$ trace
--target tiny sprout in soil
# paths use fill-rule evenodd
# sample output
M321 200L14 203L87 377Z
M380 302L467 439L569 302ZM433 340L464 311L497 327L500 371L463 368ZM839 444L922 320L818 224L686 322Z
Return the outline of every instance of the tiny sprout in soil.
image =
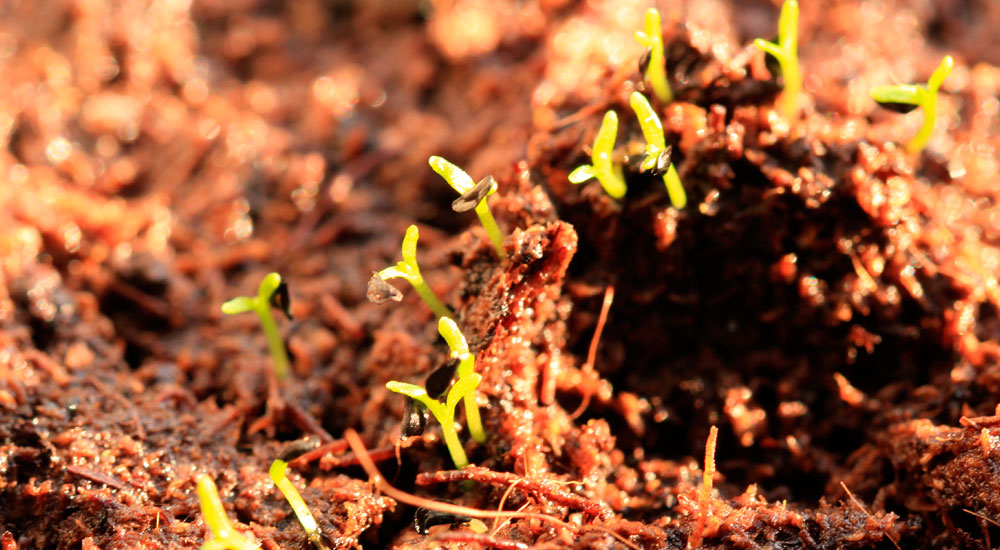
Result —
M936 118L936 109L938 90L953 68L954 62L952 56L948 55L942 59L940 64L932 74L926 85L889 85L877 86L871 90L872 97L878 102L885 107L898 112L908 112L918 107L922 108L924 117L921 129L906 145L906 149L911 153L919 152L925 147L933 131Z
M631 93L630 104L638 118L646 142L645 157L640 168L645 171L650 170L655 174L662 174L665 185L672 204L676 209L683 209L687 201L686 194L676 169L670 159L671 155L671 149L665 145L664 131L660 119L643 94L637 91Z
M640 69L656 97L661 103L668 103L673 100L673 94L666 77L665 60L662 38L660 13L654 8L650 8L645 12L644 30L635 32L636 39L647 48L640 64Z
M457 379L460 380L473 374L475 366L475 358L470 352L466 339L454 321L449 317L440 317L438 326L439 332L445 339L451 351L451 357L460 361L457 370ZM463 402L465 407L467 424L472 437L480 443L485 443L487 438L481 419L474 391L464 395Z
M754 40L754 45L765 52L773 56L779 63L784 83L784 89L778 101L778 108L787 120L791 121L795 119L798 111L798 100L802 87L802 79L797 54L797 41L799 9L797 0L786 0L783 4L780 12L778 24L778 43L769 42L759 38Z
M475 211L484 227L498 257L502 260L506 259L503 235L488 206L486 198L497 191L497 184L492 176L487 176L477 183L465 171L440 156L431 156L428 161L433 170L448 182L451 187L461 195L458 199L453 202L452 207L456 212Z
M474 372L458 379L452 386L447 394L445 404L429 396L424 388L413 384L395 381L391 381L386 384L387 389L417 401L427 408L440 424L445 442L456 468L463 468L469 464L468 458L458 437L455 425L455 412L458 402L474 392L481 380L481 376Z
M368 283L367 292L367 299L375 303L383 303L389 300L399 301L401 296L398 291L384 280L394 278L404 278L409 282L432 311L440 317L448 317L453 316L451 310L442 303L426 283L421 274L416 258L416 248L419 236L419 231L416 225L410 225L407 229L402 243L401 252L403 260L374 274Z
M278 273L272 272L265 276L259 285L256 297L241 296L230 300L222 304L221 309L224 314L233 315L253 311L257 314L266 337L273 362L276 375L279 380L287 377L289 370L289 359L281 336L270 310L271 305L277 306L285 313L286 317L291 318L289 302L289 294L287 286Z
M613 164L612 155L617 135L618 123L617 114L613 111L609 110L605 115L594 142L591 156L592 164L582 165L573 170L568 177L569 181L575 184L581 183L593 178L597 179L609 196L618 200L626 194L626 186L621 167Z
M318 441L313 439L304 439L289 444L272 464L269 470L269 474L275 484L285 497L310 540L315 547L321 550L327 550L327 546L323 540L321 532L315 519L311 513L308 506L297 490L288 478L286 473L288 462L303 453L313 449L317 446Z
M257 546L252 540L245 537L234 529L227 516L214 482L208 475L200 475L197 479L197 491L200 502L201 511L205 521L212 533L212 539L205 541L202 546L202 550L256 550Z

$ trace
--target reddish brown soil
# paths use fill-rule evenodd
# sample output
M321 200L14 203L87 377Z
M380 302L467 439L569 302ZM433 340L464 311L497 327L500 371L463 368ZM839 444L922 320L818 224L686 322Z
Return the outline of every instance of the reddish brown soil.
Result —
M690 203L682 212L671 208L662 184L627 160L628 196L612 201L595 182L574 187L565 176L583 161L605 109L618 111L622 154L642 141L626 98L639 85L639 45L632 38L648 2L491 1L11 0L0 4L0 549L197 548L207 536L194 488L198 474L213 476L232 520L268 549L312 547L266 470L287 442L312 434L329 444L294 463L291 473L332 548L991 548L1000 538L1000 209L997 186L1000 139L1000 13L995 2L802 1L800 56L806 77L801 118L789 124L772 110L778 88L750 40L773 35L778 6L766 1L661 2L671 77L679 101L658 105ZM404 228L419 224L421 270L456 316L476 356L488 443L480 446L461 433L474 468L455 473L436 426L397 449L404 400L383 387L388 380L420 382L449 359L432 314L407 286L403 302L375 306L364 299L370 273L396 261ZM460 524L414 530L415 508L376 489L341 436L356 429L391 485L433 500L531 513L481 535ZM220 314L223 300L252 292L268 271L280 271L291 286L294 321L279 320L294 362L293 377L277 383L255 318ZM867 96L873 84L923 81L947 52L958 65L943 87L936 135L922 155L908 157L901 148L923 119L881 110ZM491 205L507 237L508 262L498 262L475 216L450 212L454 194L426 165L433 153L501 183ZM608 285L615 297L592 370L585 362ZM714 484L703 485L703 459L710 426L719 426Z

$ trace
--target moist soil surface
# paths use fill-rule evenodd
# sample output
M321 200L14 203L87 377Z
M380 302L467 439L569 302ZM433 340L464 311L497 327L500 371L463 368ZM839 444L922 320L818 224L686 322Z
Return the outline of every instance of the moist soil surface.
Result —
M291 462L289 476L314 514L328 548L805 548L990 548L1000 540L1000 209L997 184L1000 140L1000 11L994 1L802 1L799 36L804 83L800 112L790 120L775 111L781 76L751 41L775 36L778 6L766 1L660 2L673 103L654 102L689 200L683 210L672 207L661 180L638 169L644 141L627 97L643 84L636 39L648 2L493 1L15 0L0 4L0 545L2 550L64 548L197 548L209 537L194 485L201 474L214 479L231 522L264 549L314 547L266 472L287 445L306 436L323 445ZM365 300L370 274L398 261L403 232L410 223L419 226L418 262L429 285L452 310L475 356L486 444L458 433L474 466L456 471L434 420L423 434L400 437L406 399L384 388L390 379L421 384L436 370L454 368L434 315L405 282L402 301L378 305ZM292 319L277 319L293 362L289 378L277 380L256 317L220 313L224 300L254 293L263 275L279 271L290 288ZM873 85L924 81L947 53L957 66L942 88L934 137L920 154L904 151L924 116L882 110L868 96ZM488 201L506 238L506 260L499 260L475 216L448 208L457 195L426 164L430 155L444 156L478 179L493 174L500 188ZM605 110L621 118L614 160L623 166L629 193L615 201L594 181L572 186L566 175L585 162ZM438 502L511 513L482 524L434 511Z

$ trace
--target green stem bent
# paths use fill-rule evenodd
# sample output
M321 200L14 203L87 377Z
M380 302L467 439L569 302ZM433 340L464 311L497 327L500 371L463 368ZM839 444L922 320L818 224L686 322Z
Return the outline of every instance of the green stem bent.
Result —
M802 88L802 78L797 55L797 43L799 8L797 0L785 0L780 11L778 25L778 44L769 42L759 38L754 40L754 45L777 59L784 79L784 89L778 100L778 108L789 122L795 120L798 110L799 98Z
M257 546L233 528L229 520L215 484L209 476L203 474L198 477L196 482L202 515L214 537L210 540L206 540L202 546L202 550L257 550Z
M318 525L303 498L288 478L286 472L288 464L284 460L275 459L269 469L269 474L273 481L277 487L285 497L303 528L311 540L316 537L319 530Z

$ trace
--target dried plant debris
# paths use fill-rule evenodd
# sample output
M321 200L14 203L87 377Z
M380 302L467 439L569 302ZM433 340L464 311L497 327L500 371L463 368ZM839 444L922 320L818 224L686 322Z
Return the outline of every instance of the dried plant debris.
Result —
M402 300L402 295L401 291L380 277L379 272L373 272L372 276L367 283L367 289L366 296L369 301L376 304L383 304L390 301L398 302Z

